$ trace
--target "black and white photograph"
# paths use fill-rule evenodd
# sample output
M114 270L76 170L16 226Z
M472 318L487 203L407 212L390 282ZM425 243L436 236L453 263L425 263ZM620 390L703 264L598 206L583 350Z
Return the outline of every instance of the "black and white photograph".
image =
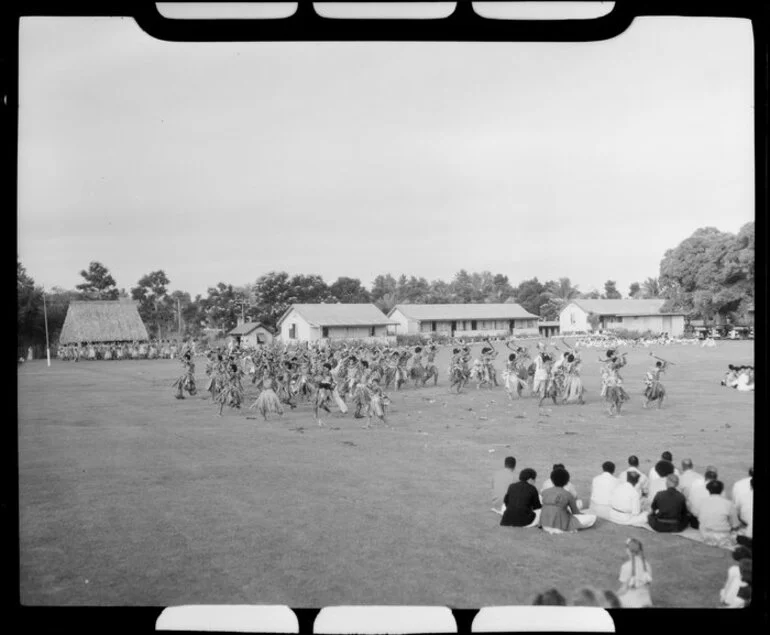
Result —
M331 605L414 605L454 607L550 605L616 608L745 608L751 606L754 448L755 174L754 45L751 20L725 17L637 16L621 34L596 41L167 41L148 34L133 16L34 16L20 19L18 62L17 359L20 596L23 606ZM485 20L509 20L531 3L472 3ZM194 20L214 9L204 3L158 4L168 19ZM558 3L577 20L608 13L613 3ZM296 9L285 2L246 14L270 25ZM339 3L315 3L319 15L345 13ZM429 6L440 20L456 3Z

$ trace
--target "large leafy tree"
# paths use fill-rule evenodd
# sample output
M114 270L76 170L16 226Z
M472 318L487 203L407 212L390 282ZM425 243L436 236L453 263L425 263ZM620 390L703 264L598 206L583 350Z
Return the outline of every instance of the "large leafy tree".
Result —
M464 269L462 269L456 273L450 285L454 298L457 303L469 303L473 302L475 293L473 277Z
M633 282L629 287L629 297L633 299L637 299L641 297L642 291L641 286L639 282Z
M366 303L371 301L370 295L367 289L364 287L359 279L347 277L339 277L336 281L329 286L329 290L333 297L341 303Z
M17 344L20 350L27 346L38 344L44 341L45 333L42 290L28 273L22 264L17 258Z
M622 295L617 289L616 285L616 281L612 280L607 280L604 285L604 289L605 291L603 297L606 299L621 299Z
M540 307L544 305L550 300L551 296L548 292L545 284L541 283L536 277L521 282L516 290L516 300L524 309L533 314L540 315Z
M84 279L83 283L76 285L76 289L81 292L83 299L94 300L116 300L119 296L119 291L116 286L116 282L106 266L97 261L91 261L87 270L81 270L80 274Z
M661 294L659 279L656 277L648 277L642 284L641 297L645 299L652 299L659 298Z
M153 336L158 337L163 336L164 331L169 332L173 327L174 316L168 297L168 286L170 281L163 269L148 273L139 279L136 286L131 288L131 298L139 303L138 307L140 315L146 324L150 325L150 330Z
M390 273L378 275L372 283L371 296L372 302L376 303L387 294L392 293L396 293L398 284L395 278Z
M676 247L666 252L660 264L660 286L666 300L664 310L680 310L708 319L718 316L725 317L741 313L754 299L754 223L747 223L736 235L721 231L712 227L700 228Z
M237 287L221 282L214 287L210 287L207 291L207 296L202 303L203 312L207 326L226 332L232 330L237 324L239 318L247 316L248 295L246 289L242 287Z
M334 302L335 298L321 276L300 274L290 277L287 272L277 272L273 271L260 277L253 286L254 301L256 305L256 313L260 320L271 326L276 326L281 316L292 304L303 303L321 303Z
M497 274L493 276L492 283L491 296L488 297L492 303L503 303L510 298L514 296L514 290L509 280L508 276L501 274Z
M438 279L431 281L426 299L426 303L433 304L449 304L454 303L455 299L452 290L451 285L443 280Z

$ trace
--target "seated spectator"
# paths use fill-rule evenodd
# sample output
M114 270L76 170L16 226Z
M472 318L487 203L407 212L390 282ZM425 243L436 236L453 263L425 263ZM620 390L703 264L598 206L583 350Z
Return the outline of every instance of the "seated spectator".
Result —
M696 530L699 526L699 520L700 508L702 504L709 496L707 488L708 483L717 480L717 473L716 468L712 466L707 466L703 479L699 479L693 482L689 489L689 495L687 499L688 510L691 515L691 524Z
M735 506L732 502L722 496L724 484L718 480L708 481L706 486L709 493L708 498L700 505L698 518L700 531L705 543L715 546L732 546L736 544L732 531L740 528L740 523Z
M744 601L744 608L748 608L750 606L752 597L752 559L744 559L739 561L738 565L741 576L742 584L737 593L738 598Z
M651 471L651 475L649 482L649 500L652 501L658 493L667 490L667 485L666 480L669 475L675 475L673 465L670 461L661 460L655 465Z
M644 498L649 495L649 478L639 470L639 460L637 456L631 455L628 459L628 463L629 467L618 475L618 480L622 483L626 482L627 478L626 477L627 473L632 472L639 474L639 478L636 487L639 492L641 497Z
M621 586L617 594L623 608L646 608L652 606L650 587L652 581L651 570L644 555L641 541L630 537L626 542L626 552L629 558L621 567L619 579Z
M732 492L732 499L735 505L739 520L746 526L741 531L741 533L751 538L753 529L753 468L749 468L749 478L741 479L734 484Z
M611 509L611 499L613 491L619 484L618 479L614 476L615 466L612 461L607 461L602 464L603 473L593 478L590 499L590 510L600 518L609 520Z
M735 385L736 390L744 392L749 391L754 391L754 385L753 374L747 369L743 368L738 374L736 386Z
M569 473L563 469L557 469L552 471L550 478L554 486L543 491L541 496L543 506L540 517L540 526L550 533L572 532L592 527L596 521L596 516L591 514L580 514L574 495L567 491L564 486L569 482Z
M570 605L573 606L602 607L603 594L599 591L590 587L583 587L576 590L573 594L570 600Z
M651 504L651 512L648 516L648 523L653 530L660 532L681 532L689 526L689 518L684 495L677 490L678 478L675 474L671 474L666 478L667 489L656 494Z
M575 497L577 502L578 508L582 509L582 500L578 498L576 489L572 483L570 481L563 487ZM542 492L554 486L549 476L543 484L540 489L541 497L541 503L542 501ZM565 465L561 463L553 464L552 470L561 469L566 470Z
M500 524L504 526L523 527L536 527L539 523L541 508L541 504L538 492L534 485L537 473L531 468L524 468L519 475L519 481L510 485L504 499L505 510Z
M509 487L514 481L514 472L516 465L516 459L511 456L505 458L504 463L504 467L495 472L492 483L493 503L492 511L501 515L505 510L505 505L503 501Z
M543 605L566 606L566 600L560 592L554 588L538 594L534 599L532 603L534 605Z
M661 455L660 461L665 461L672 465L672 472L678 476L680 476L679 471L675 467L673 463L673 457L670 451L664 451ZM657 468L661 464L659 462L651 468L648 476L650 482L654 481L656 470L660 474ZM664 477L665 479L665 475L660 475Z
M605 608L612 609L617 609L622 608L622 604L617 596L614 592L609 590L605 590L602 595L603 597L600 598L601 605Z
M679 477L679 488L686 498L689 496L689 490L694 482L702 480L703 476L694 471L693 467L693 463L691 459L683 459L681 463L682 467L682 471Z
M738 546L733 551L733 560L737 563L728 568L727 579L725 585L720 591L720 602L730 608L742 608L745 604L744 600L738 597L738 591L745 584L742 579L739 567L740 560L752 559L752 551L743 546Z
M609 520L617 524L637 526L643 526L647 524L647 514L641 511L641 497L636 487L641 475L637 472L627 471L626 482L618 485L613 491L611 497L611 508Z

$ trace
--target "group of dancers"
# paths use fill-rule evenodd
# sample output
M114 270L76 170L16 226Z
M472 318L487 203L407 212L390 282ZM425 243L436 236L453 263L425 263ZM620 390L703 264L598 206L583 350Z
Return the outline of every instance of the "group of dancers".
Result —
M355 418L367 418L367 427L375 419L386 423L386 411L390 401L386 392L392 388L399 392L409 381L417 388L438 383L439 371L436 364L437 344L429 342L423 346L401 347L362 345L323 346L310 343L291 347L275 345L246 350L236 348L209 351L206 357L206 392L222 414L225 407L241 410L245 397L245 384L254 386L259 393L248 409L257 411L266 421L271 414L283 415L285 408L294 409L301 403L312 405L315 418L321 426L320 411L330 413L333 407L345 415L352 406ZM579 352L571 347L566 351L539 341L534 358L527 348L510 341L504 344L509 350L501 378L509 399L521 399L525 389L542 404L550 399L554 405L585 404L585 391L580 374L582 361ZM494 363L500 353L490 341L485 341L479 358L473 360L469 344L454 345L448 370L450 392L460 393L469 382L474 381L477 389L500 386ZM627 364L626 355L610 348L599 361L602 365L602 396L607 403L609 415L620 415L623 404L630 399L619 371ZM655 361L646 374L643 396L643 407L655 404L661 408L666 392L660 378L670 363L653 355ZM178 399L196 395L194 352L185 344L180 358L184 371L173 385Z
M108 360L124 360L131 359L135 360L152 359L176 359L182 346L174 340L165 340L161 339L139 342L87 342L75 344L59 345L57 351L58 359L77 362L81 360L95 361Z

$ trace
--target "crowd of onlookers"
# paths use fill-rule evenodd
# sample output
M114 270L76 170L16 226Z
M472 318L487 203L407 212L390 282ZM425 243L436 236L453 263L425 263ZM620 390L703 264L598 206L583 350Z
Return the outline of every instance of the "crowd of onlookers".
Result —
M60 345L56 351L58 359L66 361L79 361L83 360L92 361L112 360L167 359L177 359L184 344L180 341L162 339L142 342L87 342L79 344Z
M709 545L733 549L737 564L729 570L727 582L720 596L724 606L739 607L750 601L751 573L750 553L753 530L753 468L749 469L748 476L733 484L730 498L726 497L724 483L719 481L716 467L708 466L702 475L696 472L691 459L681 460L681 471L675 466L670 452L663 452L659 460L646 475L639 468L639 458L633 455L628 458L628 466L616 476L616 465L610 461L603 462L601 473L592 479L589 504L585 510L564 464L556 464L539 491L536 486L537 474L533 468L523 468L514 481L516 458L506 457L504 467L493 476L493 511L503 516L500 523L504 526L530 528L539 527L549 533L573 532L594 527L598 518L621 525L641 527L664 533L674 533L697 530L696 538ZM639 541L632 538L627 541L628 561L620 572L621 589L617 593L621 606L650 607L649 587L652 577Z
M721 385L735 389L739 391L754 391L754 366L746 365L737 366L730 364L724 378L721 382Z
M700 342L696 337L671 337L667 332L656 336L630 337L622 337L610 334L602 334L579 337L575 343L575 348L594 348L602 350L611 349L615 349L624 346L630 348L648 348L652 346L691 345L697 345L700 343L703 347L706 342Z

